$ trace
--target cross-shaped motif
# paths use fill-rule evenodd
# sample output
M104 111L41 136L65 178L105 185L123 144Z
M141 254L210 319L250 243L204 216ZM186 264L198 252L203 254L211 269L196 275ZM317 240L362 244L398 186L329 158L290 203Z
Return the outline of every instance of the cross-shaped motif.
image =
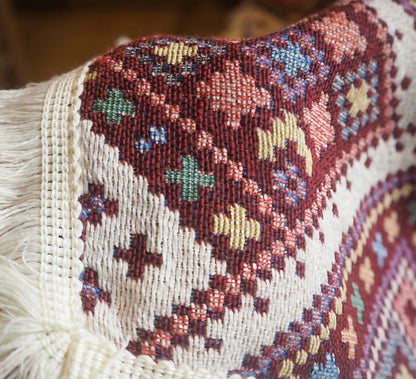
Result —
M361 85L358 89L352 85L346 97L350 102L352 104L349 112L352 117L356 117L359 111L366 112L370 104L370 100L367 95L370 88L364 80Z
M287 42L286 48L278 49L274 48L272 52L272 59L276 60L280 62L284 63L285 67L284 69L287 74L293 77L297 77L299 70L306 72L310 71L312 60L309 56L302 54L302 49L300 45L291 42Z
M355 347L358 343L358 339L353 324L353 320L351 316L349 314L348 319L348 329L346 329L342 330L341 334L342 338L342 342L347 343L348 343L348 358L351 359L355 359Z
M273 173L273 188L281 191L284 193L284 197L287 205L292 206L297 208L299 205L299 199L304 200L307 195L307 182L301 178L298 167L290 161L286 160L285 166L282 170L278 170Z
M102 185L92 184L88 184L88 192L80 196L78 200L81 204L82 208L79 218L84 225L88 222L94 225L101 223L102 215L104 213L111 217L118 212L118 203L113 201L109 201L104 195L104 188Z
M186 46L182 41L178 43L172 43L168 46L161 47L159 46L155 47L154 52L155 55L163 56L167 56L167 63L172 64L181 63L184 56L195 56L198 51L198 46Z
M167 133L165 128L163 127L157 128L154 126L150 126L150 142L148 139L141 137L135 144L135 148L141 153L149 152L152 150L153 144L167 144Z
M214 216L214 223L213 230L215 234L225 234L230 236L230 247L236 249L242 250L245 246L247 238L252 238L259 241L260 236L261 226L259 222L254 220L247 220L247 210L239 205L236 205L230 208L230 219L221 214L220 216Z
M181 159L182 171L166 171L165 176L166 182L180 184L181 186L181 199L185 201L199 201L199 191L201 186L212 187L215 185L215 178L213 174L205 174L200 171L199 168L198 160L192 157L182 157Z
M115 247L113 255L115 259L120 259L125 261L128 263L129 269L127 276L137 279L141 279L146 265L152 265L158 267L160 267L163 261L162 255L155 253L151 253L146 251L146 236L139 234L135 234L132 239L130 245L130 249L123 249Z
M371 287L374 283L375 274L373 270L372 270L370 258L366 256L363 263L361 265L360 263L359 272L359 278L363 281L365 285L365 289L367 293L370 293L371 289Z
M401 228L398 219L398 215L396 211L392 211L390 215L386 217L383 223L384 230L385 230L387 234L387 238L390 243L392 243L399 237Z
M358 322L363 325L363 313L365 310L365 304L360 294L359 288L357 284L353 283L352 285L354 290L354 294L352 295L351 296L351 300L353 305L357 310L357 314Z
M106 121L109 123L114 123L119 124L122 120L123 116L128 115L132 116L136 115L136 105L132 102L124 100L123 92L115 89L108 91L108 100L103 100L99 99L94 101L92 109L93 112L104 112L106 115Z
M87 266L80 275L79 279L82 281L83 285L82 289L80 293L82 304L83 310L88 313L89 312L94 313L97 300L103 301L110 305L111 303L111 296L108 292L101 289L99 285L98 273Z
M382 241L382 236L380 232L375 233L375 239L372 243L372 245L374 252L378 257L378 263L380 267L384 267L384 261L387 256L388 256L388 252Z
M411 216L410 216L408 221L413 225L415 225L416 223L416 202L411 202L409 206L408 205L408 209L411 213Z

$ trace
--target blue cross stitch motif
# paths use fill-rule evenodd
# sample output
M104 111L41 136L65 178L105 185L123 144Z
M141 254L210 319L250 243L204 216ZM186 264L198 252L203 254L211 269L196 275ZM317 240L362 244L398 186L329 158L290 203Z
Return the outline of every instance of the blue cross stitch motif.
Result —
M311 67L312 59L308 56L302 54L301 46L295 43L287 42L287 46L285 49L281 48L279 49L273 48L271 55L272 59L284 63L285 67L284 69L287 74L293 77L297 77L300 69L305 72L309 72Z
M149 152L152 151L153 144L167 144L167 137L166 139L167 134L166 129L163 127L156 128L155 126L150 126L150 141L147 139L142 137L137 141L135 143L135 148L141 153Z
M258 361L260 371L266 376L270 374L270 370L272 366L272 359L270 358L262 358L264 359L259 359L259 363Z
M380 267L384 267L384 261L388 254L387 250L383 243L382 238L381 232L377 232L375 235L375 239L372 243L372 245L374 252L378 257L378 264Z
M326 356L326 362L325 366L322 364L314 364L314 369L310 376L313 379L335 379L339 378L340 372L340 371L336 364L336 359L334 355L327 353Z
M301 178L298 167L291 162L286 160L285 166L282 170L278 170L273 173L273 181L274 189L281 190L284 194L285 200L289 206L298 207L300 200L306 199L307 195L307 185L306 181Z
M283 98L292 101L296 101L299 97L304 98L309 88L316 86L318 82L326 79L329 74L329 66L325 64L325 54L317 48L315 39L313 36L303 33L299 29L293 28L282 33L277 39L267 39L250 46L244 46L242 51L257 56L256 61L259 66L270 70L271 78L272 83L276 83L282 91ZM264 48L270 49L270 53L264 54Z

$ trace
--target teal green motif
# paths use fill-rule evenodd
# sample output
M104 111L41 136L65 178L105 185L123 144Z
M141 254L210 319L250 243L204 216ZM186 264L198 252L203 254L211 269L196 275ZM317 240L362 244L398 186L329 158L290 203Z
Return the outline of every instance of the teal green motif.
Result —
M416 202L411 202L408 208L411 213L411 215L408 220L410 224L415 225L416 223Z
M181 184L181 199L185 201L198 201L200 188L201 186L210 187L212 188L215 184L215 178L213 174L205 174L200 171L199 167L198 160L192 157L182 157L181 160L182 171L166 171L165 176L166 182L172 183Z
M351 296L351 300L353 305L357 310L357 317L360 324L363 324L363 313L365 310L365 305L360 293L358 285L355 283L352 284L354 290L354 294L352 295Z
M109 123L114 123L119 124L122 120L123 116L128 115L132 116L136 115L136 105L132 102L124 100L124 95L122 91L117 90L113 89L113 90L108 91L108 100L101 100L101 99L94 101L92 109L95 112L102 112L106 114L106 121Z

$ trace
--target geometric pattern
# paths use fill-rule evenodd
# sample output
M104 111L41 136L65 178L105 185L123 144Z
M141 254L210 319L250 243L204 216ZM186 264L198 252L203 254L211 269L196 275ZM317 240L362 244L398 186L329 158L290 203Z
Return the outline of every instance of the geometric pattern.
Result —
M146 236L144 235L135 234L131 242L131 248L127 250L125 249L116 248L114 252L114 258L124 260L128 262L129 266L129 271L127 274L128 276L136 278L141 278L143 274L144 270L145 264L152 264L157 266L161 265L163 260L161 256L157 254L152 254L146 251L145 246L146 240Z
M241 250L245 248L246 238L253 238L257 240L260 238L261 225L257 222L253 220L247 220L246 216L247 210L241 207L237 206L230 209L230 218L227 218L221 215L219 216L214 216L214 223L213 230L215 234L230 234L230 248L240 249Z
M339 12L330 15L329 17L324 17L321 21L313 23L313 27L317 30L324 33L326 42L333 47L333 59L338 63L342 62L345 55L354 55L355 51L360 52L364 52L367 44L365 37L360 34L359 26L354 22L349 20L344 12ZM342 39L337 37L341 30Z
M269 69L271 82L275 89L280 93L282 100L292 103L299 99L304 98L309 90L318 84L323 82L329 76L329 67L325 62L325 54L319 48L315 36L312 34L302 33L298 28L294 28L270 36L266 36L263 40L245 45L242 49L249 54L253 54L256 58L256 64L262 67Z
M118 202L109 201L105 196L105 191L102 185L88 184L88 192L80 196L78 200L82 207L79 218L83 224L83 231L82 238L85 239L85 232L88 224L95 225L100 224L102 220L103 212L109 217L112 217L118 213ZM83 287L80 294L82 303L83 310L87 313L91 311L94 315L94 310L98 299L99 300L111 304L111 294L107 291L101 290L99 282L99 275L97 271L89 267L85 267L79 278L83 283ZM83 255L79 258L83 261Z
M109 123L121 123L123 115L135 115L135 107L134 103L127 101L123 101L123 92L113 89L115 90L108 91L108 100L103 100L99 99L94 102L93 107L93 112L101 112L105 113L106 117L106 121Z
M322 93L318 103L314 103L310 109L305 109L303 113L304 117L303 118L305 123L308 127L311 135L314 141L315 156L320 157L322 150L326 150L328 146L334 139L334 129L331 123L331 115L328 111L328 95Z
M345 370L345 356L352 362L360 362L354 370L354 375L360 376L369 369L369 357L365 355L373 350L368 347L369 336L375 335L371 328L365 338L365 344L361 332L360 317L355 315L361 311L361 324L369 328L380 323L368 323L369 305L376 300L374 315L378 317L382 313L378 307L388 306L393 310L392 306L388 302L384 305L385 294L374 296L374 289L369 295L364 295L365 283L361 284L360 280L356 283L349 283L348 277L358 277L360 263L366 257L358 258L358 252L362 253L367 250L359 247L359 242L348 239L346 234L344 241L344 245L339 248L337 264L333 271L331 285L325 286L322 291L326 296L317 296L314 310L305 310L304 322L293 324L291 333L277 333L274 347L264 347L264 354L261 358L246 357L246 365L252 369L237 372L244 377L255 376L261 371L266 376L270 374L270 370L274 367L273 362L290 356L290 348L296 353L293 365L282 365L278 376L291 375L303 375L307 360L302 361L297 350L302 346L308 346L305 342L318 325L321 330L318 347L319 352L323 345L331 352L330 346L337 346L342 347L342 354L335 352L334 358L329 360L329 367L333 366L333 361L343 360L344 364L334 368L341 367ZM361 209L355 217L355 225L354 230L350 230L351 235L362 239L362 246L371 245L370 241L365 242L368 230L375 229L383 223L388 211L384 213L383 204L390 203L389 197L400 198L396 191L400 188L400 178L392 178L391 182L382 184L386 192L377 191L381 184L371 191L371 195L361 202ZM414 370L413 364L414 360L409 352L416 351L416 344L411 348L403 347L404 354L409 357L410 369ZM270 369L266 371L259 360L270 359ZM380 290L393 284L388 275ZM375 204L379 204L380 217L371 212ZM416 264L416 259L408 253L406 263ZM380 334L385 335L391 329L386 325L382 325ZM324 368L315 364L314 368L315 372L326 373ZM357 293L354 288L361 289L361 300L357 302ZM336 325L342 325L339 335L330 331L337 329ZM351 286L350 297L345 297L346 289ZM309 352L313 357L314 353L313 345L309 345ZM356 252L350 252L353 242L356 247ZM407 196L409 189L403 188L403 195ZM398 319L398 323L403 329L404 323ZM397 273L395 265L389 270ZM403 254L399 253L395 257L396 261ZM407 200L402 200L399 210ZM330 324L325 324L324 320L331 320ZM291 342L285 347L287 338ZM329 341L329 345L325 345L325 341ZM333 316L330 312L334 309ZM395 286L396 290L401 287Z
M337 96L336 104L341 108L337 120L342 127L342 137L347 140L358 133L360 129L365 127L368 123L377 119L379 111L377 107L377 103L379 95L377 89L379 80L376 74L378 68L376 61L370 61L368 67L363 64L359 66L357 72L348 72L345 77L337 76L334 81L333 85L333 89Z
M312 379L327 378L339 378L339 369L336 365L335 358L335 356L327 353L326 358L326 362L325 366L322 364L316 364L314 365L314 369L310 376Z
M406 13L416 18L416 4L414 0L393 0L395 1L399 4L403 6ZM414 21L414 28L416 31L416 21Z
M297 154L305 158L306 171L308 175L312 175L312 155L306 143L304 131L297 127L297 118L292 114L284 112L284 117L285 121L272 119L271 121L273 129L272 132L259 129L257 130L259 146L258 149L258 159L266 159L274 161L276 160L275 152L277 148L285 149L290 140L297 143Z
M181 199L187 201L198 201L199 197L198 198L199 187L204 186L213 187L215 184L215 179L213 174L204 174L199 171L198 161L192 157L181 157L182 171L166 171L165 176L167 182L181 184Z
M276 190L280 190L284 193L285 203L289 206L298 208L299 204L299 199L305 199L307 196L307 184L305 180L299 178L299 169L292 163L286 160L285 165L283 170L277 170L273 175L274 179L273 182L273 186Z
M108 304L111 304L111 297L110 293L99 288L98 279L98 273L87 267L81 274L79 278L83 283L83 287L81 293L82 307L85 313L90 312L94 314L95 307L98 300L103 301Z
M82 205L82 209L79 217L84 224L88 222L94 225L96 225L101 222L102 214L105 213L110 217L117 213L118 204L107 199L104 194L104 187L100 185L88 184L88 192L80 197L79 201Z
M215 72L211 77L208 83L203 82L199 83L196 89L198 98L206 98L212 101L213 110L223 111L226 125L236 129L240 127L241 116L249 114L254 115L258 107L269 108L271 97L267 90L263 88L257 88L253 77L246 75L242 75L240 67L237 62L231 62L225 61L225 70L223 73ZM217 94L222 94L221 98Z
M407 240L402 240L398 246L398 251L386 276L383 285L379 288L371 317L378 323L368 325L369 335L374 337L370 338L364 348L367 352L366 359L362 359L361 364L362 369L369 366L370 370L379 377L391 377L398 362L402 361L406 368L411 371L416 371L416 346L414 338L413 324L409 317L414 318L415 309L411 302L415 299L416 291L414 287L415 271L415 260ZM409 261L413 264L408 267ZM405 311L403 306L408 307ZM380 325L375 327L372 325Z
M359 1L338 4L284 31L258 38L238 41L176 37L154 37L137 40L113 50L91 63L81 96L84 194L80 198L84 245L81 301L91 330L133 356L144 355L155 361L163 360L241 377L347 377L416 375L414 315L416 309L414 212L416 175L414 164L415 133L401 123L400 97L413 89L410 79L397 87L397 38L374 9Z
M409 332L409 335L412 340L413 344L416 345L416 325L415 321L416 313L416 291L409 279L412 275L412 272L409 272L409 275L401 286L400 291L395 300L395 309L406 328Z
M141 137L135 144L135 148L141 153L143 153L151 151L154 146L154 144L165 144L167 143L166 136L166 131L163 127L157 128L151 125L149 129L150 133L150 140L146 138Z

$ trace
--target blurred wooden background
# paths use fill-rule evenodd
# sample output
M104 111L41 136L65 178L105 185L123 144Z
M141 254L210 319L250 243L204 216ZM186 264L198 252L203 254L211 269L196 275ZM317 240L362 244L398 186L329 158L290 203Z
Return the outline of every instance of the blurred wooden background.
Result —
M127 37L132 39L155 34L167 34L240 38L269 33L276 31L312 11L324 0L146 0L0 0L0 89L17 88L29 82L35 82L49 79L53 76L70 70L115 46L120 37Z

